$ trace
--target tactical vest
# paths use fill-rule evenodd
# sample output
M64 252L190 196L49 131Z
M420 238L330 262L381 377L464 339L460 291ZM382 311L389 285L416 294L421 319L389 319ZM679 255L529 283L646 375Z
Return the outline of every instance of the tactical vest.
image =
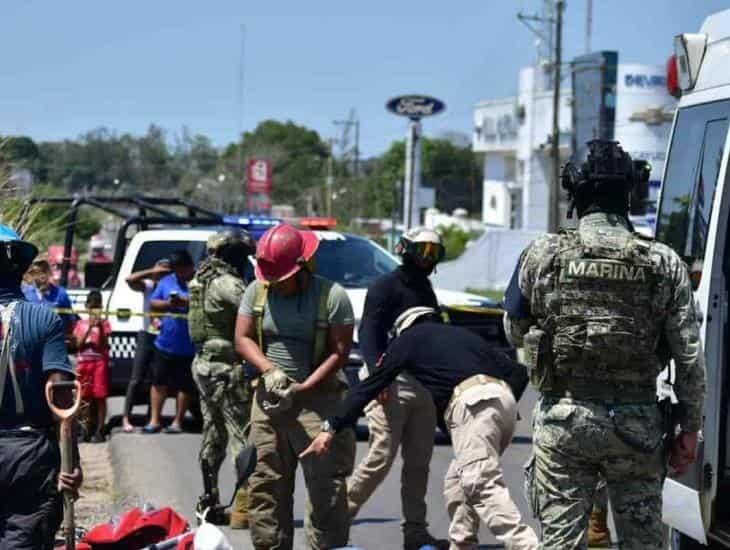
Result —
M188 317L189 332L191 339L196 346L215 348L210 350L214 355L227 356L232 355L234 350L233 343L233 331L223 330L220 319L212 319L213 315L206 310L206 295L213 281L222 276L228 275L236 276L235 271L224 262L218 259L210 258L199 269L189 287L190 303Z
M658 302L662 275L651 260L652 243L633 234L619 235L600 235L589 243L583 241L578 231L566 231L559 234L559 252L550 258L537 278L548 282L533 289L532 305L539 324L551 337L550 379L552 387L543 389L559 392L565 390L572 391L575 395L612 394L629 391L635 394L652 389L659 370L657 348L665 314Z
M328 343L327 339L329 330L328 299L333 283L327 279L319 278L320 284L317 313L315 324L315 332L313 345L312 362L311 368L315 368L323 362L328 352ZM266 347L263 330L263 320L268 297L269 283L258 282L255 291L253 314L255 324L257 341L260 349L265 353Z

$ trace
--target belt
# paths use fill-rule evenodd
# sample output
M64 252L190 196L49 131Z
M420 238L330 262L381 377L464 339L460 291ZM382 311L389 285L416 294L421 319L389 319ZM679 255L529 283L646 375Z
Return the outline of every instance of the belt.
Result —
M485 374L479 374L470 377L464 380L456 386L452 392L452 395L445 410L448 411L458 397L471 388L481 385L494 384L494 383L504 385L509 387L505 381Z
M576 400L637 403L656 401L656 390L655 386L627 385L617 386L598 381L593 384L582 384L572 380L570 383L556 384L551 388L542 392L544 396L555 398L571 398Z
M54 427L43 427L41 428L28 425L29 426L20 426L12 428L6 428L0 429L0 438L25 437L34 435L37 436L49 436L54 432Z

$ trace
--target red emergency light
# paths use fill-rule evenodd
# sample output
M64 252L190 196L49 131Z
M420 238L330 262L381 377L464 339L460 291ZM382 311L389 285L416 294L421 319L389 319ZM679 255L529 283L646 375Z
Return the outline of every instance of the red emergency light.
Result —
M673 97L678 98L681 96L682 92L679 82L679 78L677 64L677 55L672 55L668 60L666 65L667 87L668 91Z
M334 228L337 224L337 219L332 217L305 217L299 219L299 224L302 226L312 230L325 230Z

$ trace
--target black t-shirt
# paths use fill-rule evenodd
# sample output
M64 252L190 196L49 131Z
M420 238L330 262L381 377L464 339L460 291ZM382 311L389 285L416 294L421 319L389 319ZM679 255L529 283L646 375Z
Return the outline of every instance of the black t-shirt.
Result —
M389 346L380 365L372 370L372 374L351 391L335 417L329 419L334 429L338 430L355 422L364 407L392 382L401 371L406 371L423 385L432 395L440 418L444 413L455 387L464 380L478 374L484 374L506 381L512 390L516 400L520 399L528 383L527 368L500 352L494 351L481 337L465 328L426 321L408 329Z
M430 282L426 274L415 269L402 266L394 271L381 277L370 286L367 293L358 333L361 350L366 364L371 372L388 345L388 334L394 322L400 314L410 308L421 306L438 308L438 303Z

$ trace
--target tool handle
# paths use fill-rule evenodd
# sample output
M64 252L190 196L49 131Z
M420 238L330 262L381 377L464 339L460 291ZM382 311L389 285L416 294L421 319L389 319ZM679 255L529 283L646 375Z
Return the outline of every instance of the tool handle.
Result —
M70 381L60 381L54 382L49 380L46 384L45 389L46 400L51 411L56 417L62 420L73 418L78 411L81 401L81 386L78 380ZM74 402L70 408L63 409L56 406L53 399L55 390L59 388L75 388L74 398Z
M62 420L60 427L61 467L61 471L65 473L71 473L75 470L74 457L74 432L73 417ZM75 550L75 515L73 495L70 491L64 491L63 499L64 505L64 537L67 550Z

